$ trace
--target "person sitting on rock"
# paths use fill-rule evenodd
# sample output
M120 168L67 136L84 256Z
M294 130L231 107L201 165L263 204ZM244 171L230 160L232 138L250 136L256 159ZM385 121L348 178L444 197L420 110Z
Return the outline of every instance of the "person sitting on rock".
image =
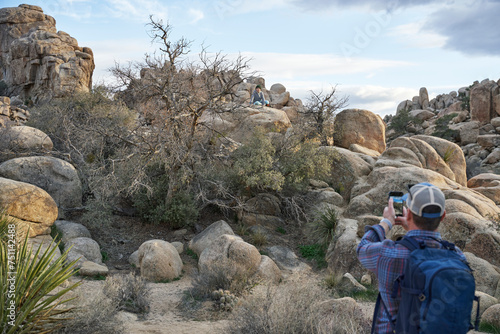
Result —
M265 100L263 92L261 90L261 86L259 85L257 85L251 97L250 104L257 105L264 105L269 107L269 101Z

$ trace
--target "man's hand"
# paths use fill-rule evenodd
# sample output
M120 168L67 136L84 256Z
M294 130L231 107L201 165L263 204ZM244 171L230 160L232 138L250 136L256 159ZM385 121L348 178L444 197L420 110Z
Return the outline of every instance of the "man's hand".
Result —
M384 208L383 215L383 217L387 219L394 225L395 223L396 216L393 204L393 198L389 198L388 205L388 206Z
M395 225L399 225L403 227L407 232L409 228L406 217L407 217L407 210L404 206L403 208L403 216L397 217L396 217L395 221Z

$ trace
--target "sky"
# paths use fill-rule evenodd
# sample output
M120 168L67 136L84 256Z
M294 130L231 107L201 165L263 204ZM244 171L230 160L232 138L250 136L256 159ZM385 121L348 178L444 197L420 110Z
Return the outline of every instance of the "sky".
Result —
M240 54L250 59L251 68L265 78L267 88L276 83L282 83L293 97L306 101L311 91L327 91L336 86L338 95L349 97L348 108L367 109L380 115L395 114L398 103L419 94L420 87L426 87L431 98L488 78L496 81L500 79L500 30L495 26L500 12L500 0L446 0L442 1L420 0L272 0L265 1L231 0L205 1L201 0L31 0L28 4L41 6L45 13L56 18L56 28L68 33L77 40L80 46L91 47L95 60L94 83L107 82L112 78L109 70L115 63L124 64L131 61L140 61L157 50L158 45L151 43L148 24L150 15L173 25L172 36L175 40L182 37L192 41L191 55L195 57L204 45L211 52L221 52L233 58ZM1 0L2 7L16 7L23 2L8 0Z

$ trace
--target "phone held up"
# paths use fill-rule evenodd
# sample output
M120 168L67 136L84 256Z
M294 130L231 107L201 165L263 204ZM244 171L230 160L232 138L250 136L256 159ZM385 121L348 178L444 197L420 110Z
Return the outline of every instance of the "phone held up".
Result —
M393 198L393 204L396 216L399 217L403 216L403 200L402 198L404 194L403 192L402 192L393 191L389 192L389 198Z

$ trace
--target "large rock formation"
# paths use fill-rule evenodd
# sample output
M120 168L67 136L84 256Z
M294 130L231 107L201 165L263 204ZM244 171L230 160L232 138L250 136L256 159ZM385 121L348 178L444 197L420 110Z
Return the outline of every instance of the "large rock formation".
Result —
M367 110L357 109L347 109L340 112L335 119L335 130L334 135L335 145L338 146L349 149L351 145L356 144L382 154L386 147L385 138L385 125L382 119L377 115Z
M82 185L76 170L70 163L57 158L41 156L32 156L12 159L0 164L0 176L6 178L27 183L38 186L48 192L56 202L59 208L72 208L82 206Z
M60 97L80 91L88 91L92 83L92 74L95 67L92 50L87 47L79 47L76 39L64 32L56 30L55 21L53 17L46 15L40 7L27 5L20 5L19 7L5 8L0 9L0 80L4 82L3 95L14 96L18 95L24 99L30 98L36 101L41 98Z
M48 193L38 187L25 183L7 179L0 177L0 206L18 225L20 229L17 233L21 237L27 234L31 237L50 233L50 228L54 223L58 215L58 211L56 203Z

